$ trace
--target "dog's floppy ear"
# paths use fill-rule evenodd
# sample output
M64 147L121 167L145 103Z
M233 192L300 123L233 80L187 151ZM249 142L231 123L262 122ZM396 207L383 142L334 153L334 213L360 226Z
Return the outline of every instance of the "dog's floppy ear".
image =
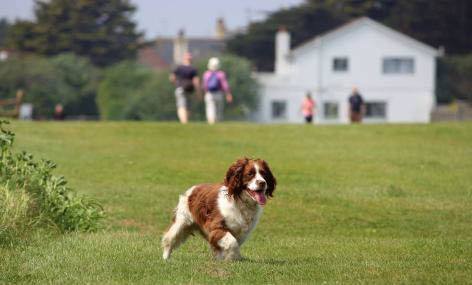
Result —
M277 183L276 179L273 175L266 161L262 160L262 165L265 171L265 172L263 176L267 183L267 186L266 195L270 197L273 197L273 193L275 190L276 185Z
M245 165L249 162L247 158L243 158L238 160L231 165L227 171L225 176L224 183L228 188L228 193L230 196L239 197L239 196L243 190L243 173Z

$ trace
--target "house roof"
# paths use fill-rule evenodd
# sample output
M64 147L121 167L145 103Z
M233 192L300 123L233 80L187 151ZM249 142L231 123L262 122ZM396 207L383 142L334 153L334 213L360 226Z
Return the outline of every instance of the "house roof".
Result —
M292 54L296 56L306 51L319 45L321 42L335 38L346 34L353 30L363 26L368 26L403 43L412 47L423 51L423 52L432 56L441 56L443 52L433 47L423 43L411 37L397 31L382 24L367 17L361 17L346 23L333 30L323 33L308 41L298 46L292 50Z
M145 43L138 53L138 62L145 64L157 69L168 68L175 64L174 61L174 43L175 39L170 37L159 37L153 41ZM188 49L192 54L194 58L210 57L221 54L225 49L225 42L221 39L210 37L190 37L186 39L188 45Z

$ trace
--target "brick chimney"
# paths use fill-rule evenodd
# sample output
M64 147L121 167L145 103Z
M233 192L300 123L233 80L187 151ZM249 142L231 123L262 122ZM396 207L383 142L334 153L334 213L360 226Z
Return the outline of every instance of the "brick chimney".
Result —
M188 50L188 42L185 36L185 32L182 28L178 33L177 37L174 40L174 64L182 64L184 54L189 51Z
M218 39L223 40L225 38L226 30L225 22L223 18L219 18L217 19L216 28L216 36Z

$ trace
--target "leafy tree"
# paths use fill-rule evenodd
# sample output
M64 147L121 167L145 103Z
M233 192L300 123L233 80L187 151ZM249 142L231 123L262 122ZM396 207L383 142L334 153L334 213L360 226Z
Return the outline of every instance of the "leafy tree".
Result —
M62 83L66 85L70 92L69 96L63 98L60 103L64 104L65 115L74 117L81 116L87 116L98 117L98 109L96 105L95 99L100 77L100 70L93 66L87 58L80 57L70 53L68 54L62 54L52 58L51 61L55 68L56 75L62 80Z
M135 7L126 0L82 0L78 1L62 0L55 0L45 1L35 0L35 12L36 18L34 22L24 21L18 21L11 27L12 31L8 38L9 46L17 50L36 53L49 56L67 52L72 52L79 55L88 57L95 64L99 66L106 66L117 62L121 60L134 57L138 48L137 43L140 33L136 32L136 24L130 19Z
M0 19L0 48L5 46L6 39L8 30L10 25L6 19Z
M466 100L472 105L472 81L470 80L472 77L472 53L464 56L453 56L440 59L438 63L438 83L437 98L439 103L449 103L455 98Z
M61 102L69 96L71 96L69 90L62 80L57 75L54 65L46 59L37 57L27 57L23 58L12 58L5 62L0 62L0 98L13 98L18 89L22 89L27 93L23 101L33 103L34 107L35 116L42 118L46 118L53 115L55 104Z
M444 46L448 54L453 55L466 54L472 52L472 38L470 30L472 26L472 3L468 0L438 0L434 1L420 0L415 0L409 1L404 0L396 2L391 11L390 15L384 22L388 25L419 40L436 47Z
M392 8L398 0L308 0L307 3L314 5L320 5L324 7L330 11L338 18L346 21L363 16L367 16L374 19L378 21L382 21L391 14Z
M6 45L11 48L15 49L16 51L29 52L36 52L35 40L38 35L37 34L34 29L35 25L32 22L23 20L17 20L14 25L10 26L7 36L7 40Z

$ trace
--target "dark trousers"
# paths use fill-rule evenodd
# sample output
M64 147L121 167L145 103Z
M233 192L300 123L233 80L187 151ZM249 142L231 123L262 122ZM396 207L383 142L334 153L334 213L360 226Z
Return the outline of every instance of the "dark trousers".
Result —
M362 120L362 113L360 112L353 112L351 111L350 117L351 123L360 123Z

